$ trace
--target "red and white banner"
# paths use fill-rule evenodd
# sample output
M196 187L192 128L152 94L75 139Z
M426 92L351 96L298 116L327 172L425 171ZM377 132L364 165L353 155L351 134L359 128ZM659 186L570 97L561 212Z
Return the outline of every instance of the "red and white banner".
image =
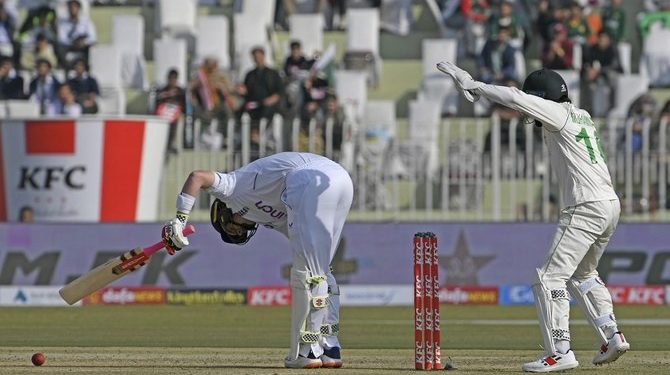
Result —
M662 305L666 304L666 287L662 285L651 285L649 286L608 286L614 304L627 304L650 305Z
M86 117L78 119L5 120L0 125L0 143L2 150L0 157L0 221L17 221L20 211L25 207L32 208L35 219L42 221L115 222L153 221L157 218L159 185L164 157L168 126L165 120L155 117L119 118Z
M287 286L269 286L265 287L250 287L247 291L247 304L258 306L267 306L290 305L291 301L291 289Z

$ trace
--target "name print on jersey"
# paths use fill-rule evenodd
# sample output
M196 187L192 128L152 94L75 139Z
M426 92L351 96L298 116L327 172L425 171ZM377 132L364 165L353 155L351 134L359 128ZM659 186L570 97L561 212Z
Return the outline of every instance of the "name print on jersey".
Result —
M259 210L265 213L267 213L272 217L276 219L278 219L282 218L285 214L286 213L277 209L276 209L270 205L264 204L262 200L257 202L256 201L255 207Z

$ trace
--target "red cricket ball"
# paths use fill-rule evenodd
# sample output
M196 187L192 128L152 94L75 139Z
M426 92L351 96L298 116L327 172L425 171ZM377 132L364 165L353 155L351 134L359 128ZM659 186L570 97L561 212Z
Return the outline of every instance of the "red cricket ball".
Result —
M46 358L43 353L38 352L38 353L33 354L33 355L31 358L32 363L36 366L40 366L43 364L44 364Z

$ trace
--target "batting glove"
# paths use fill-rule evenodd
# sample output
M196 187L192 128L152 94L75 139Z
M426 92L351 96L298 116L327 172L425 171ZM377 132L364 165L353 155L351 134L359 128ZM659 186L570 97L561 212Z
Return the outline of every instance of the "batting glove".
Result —
M459 90L468 101L473 102L479 100L480 96L472 91L470 91L478 88L484 85L482 82L476 81L473 79L469 73L450 62L441 62L437 64L438 70L450 76L453 80Z
M181 233L183 232L185 223L178 219L174 218L165 224L162 229L162 240L169 255L173 255L180 250L185 246L189 245L189 240Z

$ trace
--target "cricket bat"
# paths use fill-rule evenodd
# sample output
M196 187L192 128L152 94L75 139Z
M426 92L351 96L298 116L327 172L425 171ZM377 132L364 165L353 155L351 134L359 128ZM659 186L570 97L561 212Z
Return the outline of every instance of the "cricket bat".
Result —
M72 305L86 296L94 292L140 267L144 266L151 256L151 255L164 248L164 243L161 241L143 249L139 247L129 251L120 256L111 259L69 283L59 290L59 294L68 304ZM195 232L195 228L189 224L182 232L185 237Z

